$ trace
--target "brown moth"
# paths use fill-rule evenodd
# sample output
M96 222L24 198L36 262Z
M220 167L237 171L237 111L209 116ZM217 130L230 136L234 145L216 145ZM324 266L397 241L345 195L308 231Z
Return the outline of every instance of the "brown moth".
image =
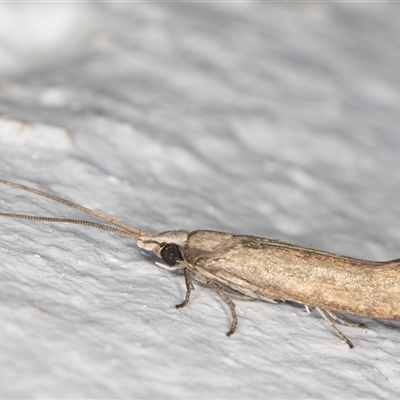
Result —
M101 224L89 221L16 214L0 213L0 216L40 221L71 223L95 227L122 235L134 239L139 247L152 252L164 262L156 265L172 270L183 270L187 289L184 301L175 307L183 307L188 303L193 286L192 279L199 281L215 291L229 308L232 320L228 336L234 333L237 323L237 316L232 296L244 299L258 299L273 303L280 301L287 301L304 305L309 314L311 308L315 308L328 325L350 348L354 347L350 340L346 338L334 324L332 320L347 326L363 327L363 324L348 321L337 316L335 312L380 319L400 320L400 259L384 262L366 261L258 237L205 230L198 230L191 232L184 230L168 231L159 233L143 231L125 224L98 212L45 192L1 179L0 183L36 194L70 206L106 222L111 225Z

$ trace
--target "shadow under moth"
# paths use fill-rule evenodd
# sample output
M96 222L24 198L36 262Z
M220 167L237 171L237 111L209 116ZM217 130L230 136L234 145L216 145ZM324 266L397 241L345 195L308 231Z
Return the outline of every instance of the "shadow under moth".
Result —
M400 259L383 262L369 261L343 256L259 237L206 230L189 231L185 230L166 231L161 233L145 231L132 227L98 212L51 194L12 182L0 179L0 183L45 197L74 208L106 222L102 224L90 221L70 219L6 213L0 213L0 216L30 220L76 224L94 227L125 236L134 239L139 247L152 252L163 261L155 264L169 270L182 270L185 278L186 286L186 296L182 303L176 305L177 308L184 307L189 301L191 292L194 288L192 281L196 280L214 290L228 307L231 315L231 325L227 335L234 334L237 324L236 306L231 297L246 299L257 299L273 303L280 301L291 302L304 305L308 313L313 307L339 338L353 348L352 342L335 326L334 321L347 326L360 327L365 325L341 318L335 313L341 313L379 319L400 320Z

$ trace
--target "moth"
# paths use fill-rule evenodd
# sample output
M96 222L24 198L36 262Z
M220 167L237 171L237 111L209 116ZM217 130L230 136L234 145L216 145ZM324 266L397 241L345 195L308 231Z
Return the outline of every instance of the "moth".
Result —
M161 232L149 232L132 227L98 212L57 196L23 185L0 179L0 183L6 185L42 196L76 209L106 222L105 224L90 221L19 214L0 213L4 217L41 221L78 224L98 228L134 239L139 247L152 252L162 261L155 264L171 271L182 270L185 278L186 288L186 296L177 308L186 306L194 289L193 280L200 282L213 290L229 308L231 316L231 324L227 336L234 334L238 321L235 304L230 298L257 299L273 303L281 301L302 304L308 313L314 308L336 335L350 347L354 347L352 343L336 326L333 321L352 327L364 327L364 325L341 318L335 313L341 313L377 319L400 320L400 259L383 262L369 261L343 256L259 237L206 230L198 230L190 232L186 230L177 230Z

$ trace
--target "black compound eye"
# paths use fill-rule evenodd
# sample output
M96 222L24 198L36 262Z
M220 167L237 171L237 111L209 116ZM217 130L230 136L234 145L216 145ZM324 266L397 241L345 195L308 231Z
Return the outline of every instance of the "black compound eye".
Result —
M178 246L175 244L169 243L171 244L166 244L162 247L161 252L161 256L164 262L168 265L173 266L177 264L177 262L183 260Z

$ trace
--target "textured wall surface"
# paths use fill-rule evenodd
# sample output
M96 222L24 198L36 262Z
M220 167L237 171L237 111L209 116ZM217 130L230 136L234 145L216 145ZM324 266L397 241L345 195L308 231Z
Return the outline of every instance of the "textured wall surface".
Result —
M33 186L69 199L145 230L210 229L263 236L351 256L379 260L400 257L400 134L400 59L398 49L400 7L389 3L313 3L253 3L118 3L114 4L54 3L0 4L0 177ZM229 314L215 293L198 284L186 309L173 308L186 294L183 276L157 268L154 257L137 248L131 240L91 228L0 219L0 397L5 398L267 398L355 398L392 399L400 395L400 323L364 320L368 329L340 328L356 344L353 351L332 334L315 311L308 315L303 308L287 304L238 301L239 321L237 332L228 339ZM0 211L64 217L87 218L76 210L24 192L0 186Z

